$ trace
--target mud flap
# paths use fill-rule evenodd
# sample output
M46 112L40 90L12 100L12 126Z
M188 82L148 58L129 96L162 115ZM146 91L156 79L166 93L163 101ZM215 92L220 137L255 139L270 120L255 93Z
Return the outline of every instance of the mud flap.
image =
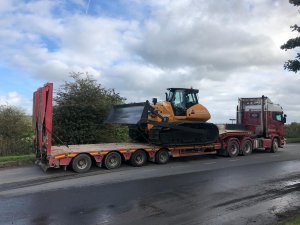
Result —
M48 170L49 166L49 165L44 163L40 160L36 160L35 163L37 165L45 172Z

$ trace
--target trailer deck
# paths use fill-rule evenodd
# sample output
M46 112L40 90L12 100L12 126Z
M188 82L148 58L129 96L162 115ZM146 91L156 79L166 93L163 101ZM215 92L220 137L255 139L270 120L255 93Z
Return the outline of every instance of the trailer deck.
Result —
M216 150L222 147L220 143L216 143L208 145L199 145L177 146L161 147L163 146L156 146L144 143L103 143L99 144L91 144L55 146L51 146L50 149L51 154L47 158L47 164L41 160L36 161L45 171L51 167L57 168L61 166L68 166L77 158L85 158L87 155L97 166L101 167L103 163L107 165L113 165L115 161L127 161L135 158L136 161L132 163L136 166L142 166L138 164L139 160L148 160L153 162L166 163L169 157L177 157L210 154L216 154ZM157 159L157 155L163 154L164 154L161 158ZM140 156L144 159L139 159ZM108 158L110 162L107 162ZM80 162L76 163L80 165Z
M156 146L144 143L104 143L100 144L84 144L80 145L58 146L51 146L51 153L50 158L55 159L72 158L82 153L89 154L93 156L104 156L111 152L117 152L123 154L126 161L129 157L130 159L131 154L138 150L142 150L148 153L150 160L154 156L156 152L162 149L172 150L171 155L172 157L176 157L188 155L187 152L193 151L194 152L205 152L205 150L214 149L212 150L221 149L221 144L217 143L207 145L171 146L167 148L166 147Z
M102 143L98 144L83 144L79 145L59 146L52 146L51 156L54 157L63 154L63 155L68 154L75 153L77 154L90 152L91 153L98 153L105 154L110 151L130 152L134 151L138 149L151 150L155 150L155 146L144 143Z

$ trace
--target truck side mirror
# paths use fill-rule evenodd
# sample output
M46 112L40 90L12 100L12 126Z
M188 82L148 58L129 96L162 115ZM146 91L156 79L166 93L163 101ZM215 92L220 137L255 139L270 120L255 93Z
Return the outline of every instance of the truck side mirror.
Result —
M282 122L285 123L286 123L286 119L287 115L285 113L282 119Z
M166 91L165 93L166 97L166 101L169 101L168 93Z

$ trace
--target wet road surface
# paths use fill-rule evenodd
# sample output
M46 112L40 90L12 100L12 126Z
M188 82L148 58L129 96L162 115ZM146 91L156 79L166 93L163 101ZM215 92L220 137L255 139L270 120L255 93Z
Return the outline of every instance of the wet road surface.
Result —
M69 171L51 170L45 174L38 167L30 167L7 169L0 170L0 224L38 224L42 225L57 224L199 224L276 224L279 215L286 211L300 208L300 145L293 144L274 154L258 152L246 157L229 158L212 156L175 159L166 165L157 165L150 163L142 168L135 168L125 165L117 170L111 171L95 168L87 174L75 174Z

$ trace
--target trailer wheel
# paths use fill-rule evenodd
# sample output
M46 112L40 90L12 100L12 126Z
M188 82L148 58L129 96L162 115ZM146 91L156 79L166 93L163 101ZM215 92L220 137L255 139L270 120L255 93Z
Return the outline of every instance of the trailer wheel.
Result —
M246 139L248 140L244 140L242 143L242 155L247 156L245 155L249 155L251 154L253 149L253 145L251 141L252 140Z
M156 153L155 158L155 162L158 164L165 164L169 161L170 155L169 157L169 152L165 149L161 149L163 150L160 150Z
M227 151L230 157L234 157L238 156L238 155L240 151L240 146L238 141L234 139L230 139L232 140L229 140L227 148Z
M107 154L104 160L104 167L107 169L115 169L120 167L121 165L122 160L120 154L116 152L111 152Z
M272 153L274 153L278 151L279 147L278 139L276 138L274 138L272 142L272 145L270 151Z
M72 168L75 172L79 173L83 173L87 172L90 168L92 163L91 158L86 154L78 154L72 161Z
M131 165L136 167L140 167L144 165L145 165L146 161L147 161L147 157L146 153L142 150L138 150L134 152L131 156L130 161Z

